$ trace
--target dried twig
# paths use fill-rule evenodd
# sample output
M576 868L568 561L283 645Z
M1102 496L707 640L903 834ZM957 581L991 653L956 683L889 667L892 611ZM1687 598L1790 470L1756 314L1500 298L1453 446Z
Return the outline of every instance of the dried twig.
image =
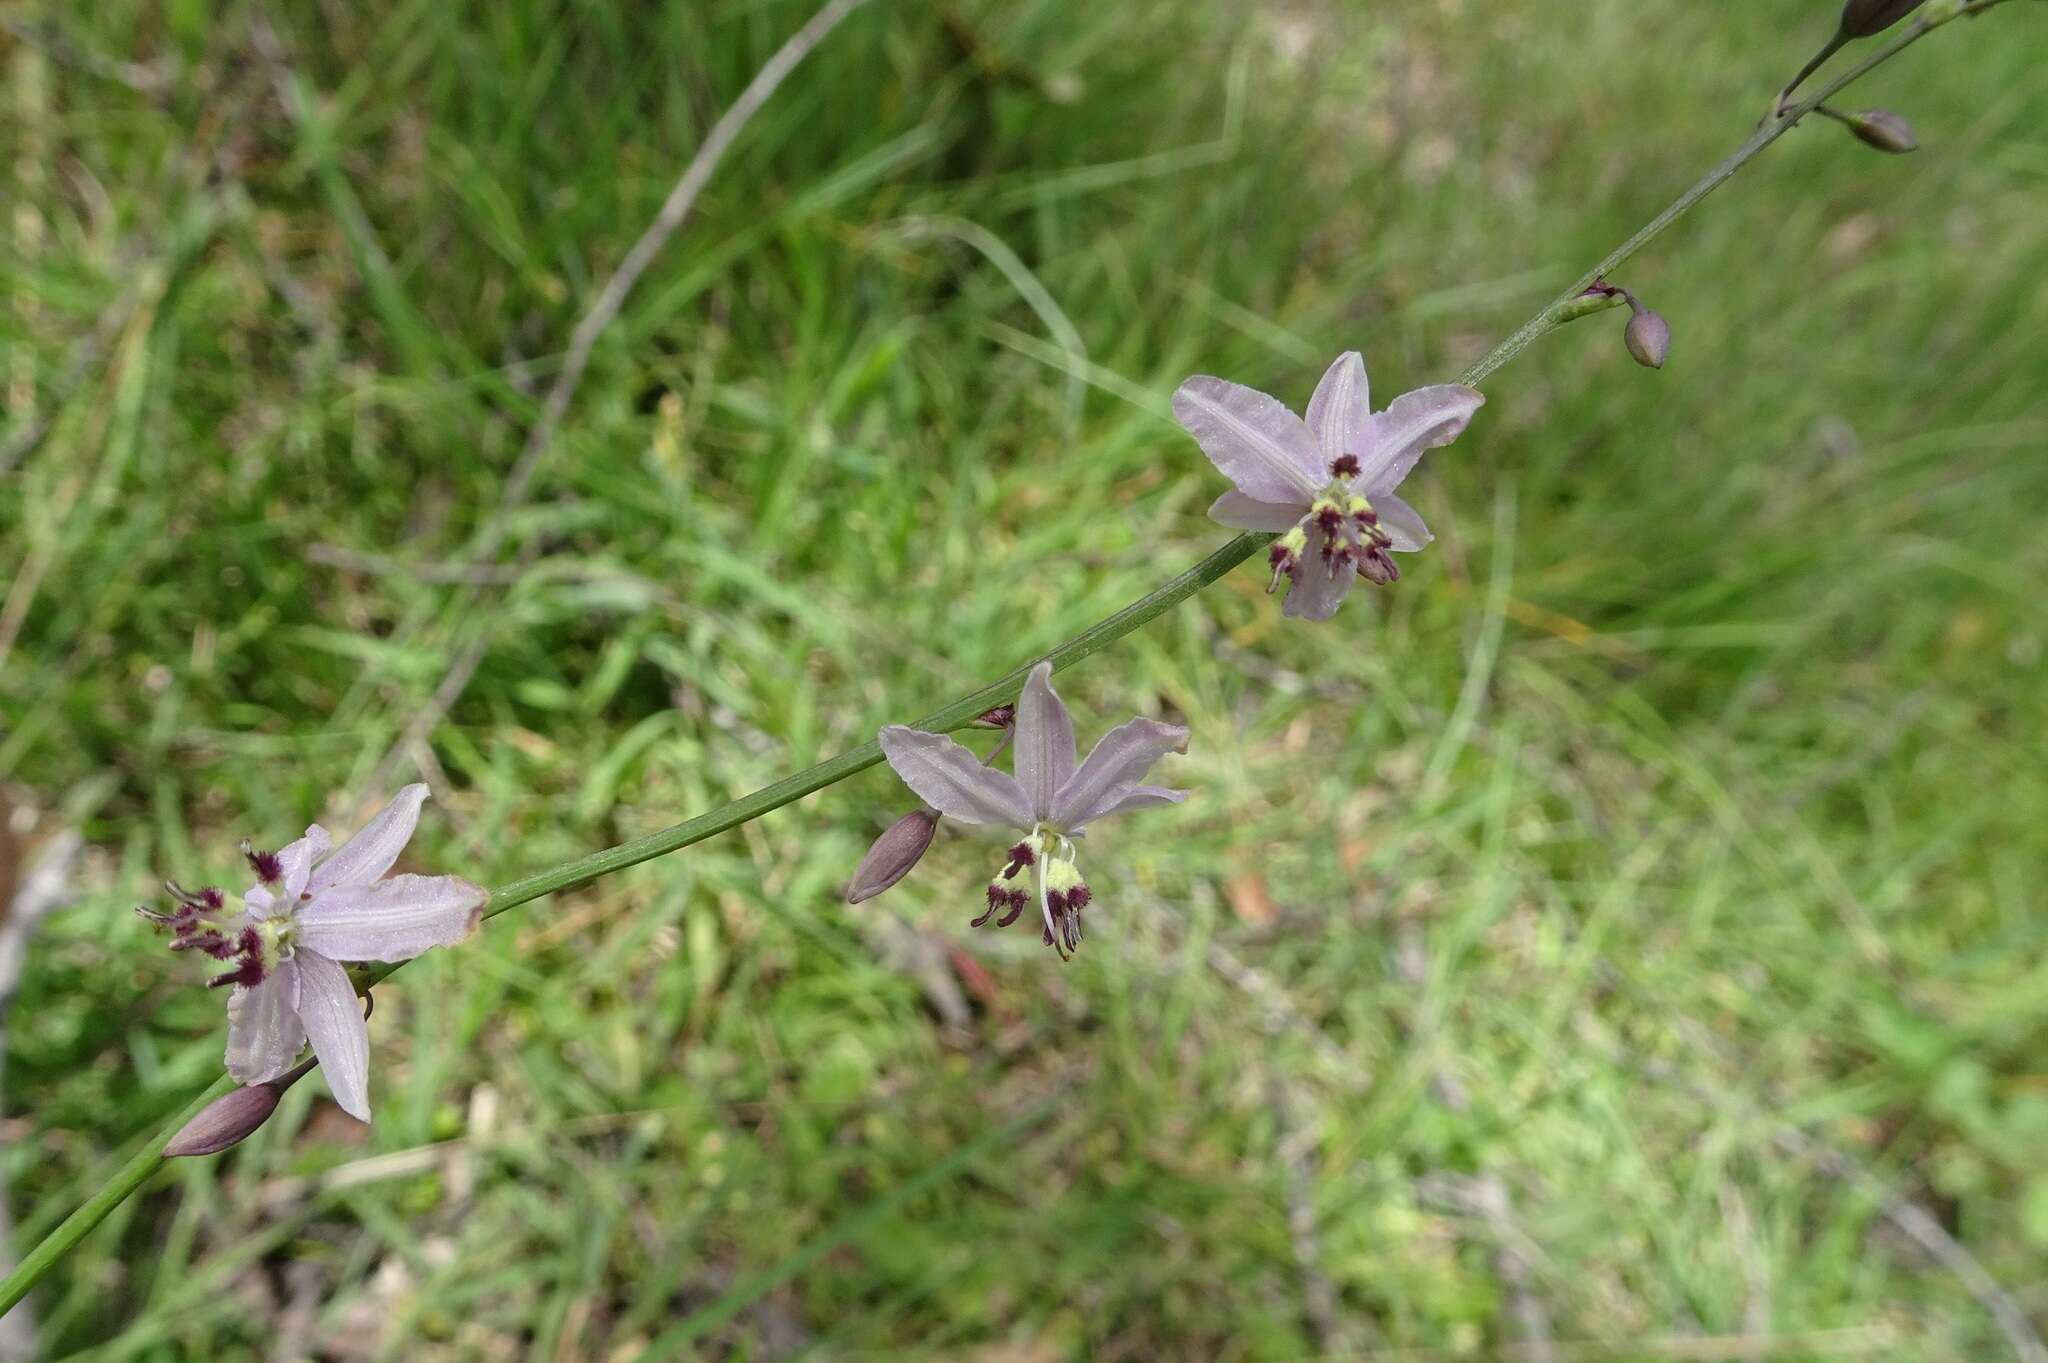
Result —
M1780 1145L1805 1155L1830 1174L1861 1189L1874 1200L1887 1219L1934 1260L1949 1271L1992 1318L2022 1363L2048 1363L2048 1351L2025 1311L1967 1248L1952 1236L1929 1211L1887 1184L1849 1154L1821 1143L1788 1124L1775 1135Z
M1886 1183L1850 1154L1813 1137L1790 1122L1755 1111L1743 1115L1771 1123L1775 1143L1814 1161L1821 1169L1867 1193L1890 1222L1955 1277L2004 1334L2016 1358L2023 1363L2048 1363L2048 1348L2019 1303L1939 1221L1905 1193ZM1606 1037L1589 1038L1620 1062L1654 1079L1683 1089L1704 1105L1726 1111L1732 1107L1728 1093L1681 1078L1667 1064L1623 1055ZM1679 1026L1697 1052L1728 1060L1712 1030L1682 1018Z
M572 333L563 364L500 495L498 507L472 557L479 562L494 557L508 530L511 512L524 502L531 484L552 449L556 432L576 393L598 340L619 314L629 293L683 222L706 184L743 129L797 66L848 16L867 0L829 0L765 64L712 128L675 184L654 219L626 255ZM413 718L379 763L368 786L375 790L387 786L397 770L424 742L461 696L489 648L491 632L487 618L463 647L426 704ZM520 553L522 566L539 552L531 541Z
M1649 1360L1668 1360L1672 1363L1736 1363L1740 1360L1785 1357L1809 1358L1882 1354L1897 1349L1897 1332L1882 1323L1837 1329L1778 1335L1675 1336L1612 1342L1594 1340L1568 1341L1551 1347L1544 1356L1558 1363L1645 1363ZM1476 1354L1465 1349L1407 1348L1379 1349L1324 1359L1320 1363L1538 1363L1538 1355L1528 1346L1511 1344Z
M56 61L115 82L149 98L160 98L173 87L172 73L164 62L142 64L110 58L77 44L51 26L40 25L8 14L0 14L0 27L20 42L39 49Z
M1485 1222L1495 1242L1494 1266L1502 1284L1518 1341L1513 1356L1531 1363L1560 1363L1547 1310L1535 1287L1532 1260L1535 1244L1517 1223L1508 1186L1497 1172L1489 1170L1471 1177L1444 1175L1439 1180L1471 1213ZM1427 978L1427 957L1419 926L1405 923L1397 949L1396 970L1410 986L1419 988ZM1461 1115L1469 1110L1469 1097L1448 1069L1438 1069L1432 1076L1432 1087L1446 1107Z
M1314 1193L1320 1174L1319 1117L1313 1093L1274 1064L1266 1074L1269 1101L1279 1128L1278 1152L1283 1180L1290 1242L1301 1286L1303 1315L1321 1350L1336 1357L1355 1346L1357 1332L1343 1313L1337 1287L1324 1269ZM1363 1088L1371 1078L1298 1003L1283 985L1212 938L1204 947L1204 962L1213 974L1246 996L1258 1010L1254 1021L1269 1037L1307 1040L1333 1075L1343 1075L1348 1084ZM1154 896L1138 900L1157 922L1169 932L1184 933L1184 920Z
M7 1053L7 1015L24 970L28 945L41 921L71 898L71 873L82 846L81 837L67 829L52 839L0 905L0 1067ZM0 1312L0 1363L24 1363L38 1356L34 1316L27 1301L10 1311ZM0 1184L0 1275L12 1270L13 1231L4 1186ZM8 803L0 797L0 837L10 860L14 847ZM4 1099L4 1070L0 1070L0 1099ZM12 884L12 866L7 867L4 879Z

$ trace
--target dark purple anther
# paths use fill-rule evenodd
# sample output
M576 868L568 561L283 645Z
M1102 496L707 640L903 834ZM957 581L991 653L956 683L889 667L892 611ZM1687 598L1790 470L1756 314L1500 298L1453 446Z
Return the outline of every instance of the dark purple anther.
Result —
M277 853L265 851L260 852L253 849L251 844L246 839L241 845L241 850L259 881L267 885L279 883L283 876L282 864Z
M1035 862L1034 853L1028 844L1020 841L1009 849L1007 856L1007 863L1001 875L1002 879L1011 879L1022 869L1032 866Z

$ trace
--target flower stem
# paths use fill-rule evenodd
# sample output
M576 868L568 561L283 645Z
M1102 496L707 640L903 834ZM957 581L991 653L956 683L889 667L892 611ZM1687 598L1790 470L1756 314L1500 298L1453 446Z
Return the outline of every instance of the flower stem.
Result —
M141 1187L164 1162L163 1147L206 1105L233 1089L233 1081L223 1074L137 1152L89 1199L38 1243L0 1285L0 1316L4 1316L49 1269L118 1206Z
M1465 371L1460 381L1476 386L1562 322L1561 314L1587 287L1638 253L1820 104L1952 18L1984 12L2004 0L1967 0L1952 11L1923 14L1889 43L1833 81L1818 94L1768 122L1671 205ZM688 846L741 825L864 770L881 759L878 743L870 742L681 824L511 882L492 891L487 917ZM149 1178L163 1162L162 1149L205 1104L229 1090L225 1076L155 1136L90 1199L42 1240L0 1284L0 1314L7 1312L71 1248ZM1247 533L1236 537L1157 590L1043 655L1057 671L1102 649L1225 576L1273 539L1270 533ZM1035 658L999 679L915 722L914 727L938 733L960 728L990 708L1015 700ZM367 989L399 968L381 964L357 972L358 986Z

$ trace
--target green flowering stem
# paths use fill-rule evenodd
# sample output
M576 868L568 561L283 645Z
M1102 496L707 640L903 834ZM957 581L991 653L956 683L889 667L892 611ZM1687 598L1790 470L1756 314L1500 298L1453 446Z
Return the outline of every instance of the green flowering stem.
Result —
M1638 232L1464 372L1460 381L1475 387L1534 342L1572 317L1574 301L1590 286L1643 249L1819 105L1949 20L1990 10L2004 0L1937 0L1899 36L1809 99L1772 120ZM751 821L874 765L882 758L878 744L872 741L728 804L666 829L511 882L492 891L486 917L678 850ZM38 1244L0 1285L0 1315L11 1309L50 1268L115 1208L147 1182L165 1160L160 1151L204 1105L230 1089L225 1076L146 1144L105 1186ZM1215 582L1270 543L1272 534L1248 533L1236 537L1164 586L1043 655L1058 671L1109 645ZM1015 700L1035 658L990 684L916 721L914 727L941 733L960 728L988 709ZM358 986L367 990L399 967L387 964L357 971Z

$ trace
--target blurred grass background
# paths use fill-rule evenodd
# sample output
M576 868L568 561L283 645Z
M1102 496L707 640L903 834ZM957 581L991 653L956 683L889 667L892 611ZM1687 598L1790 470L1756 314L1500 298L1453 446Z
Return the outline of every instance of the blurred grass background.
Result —
M2036 5L1936 34L1852 94L1911 116L1927 150L1885 159L1822 123L1792 134L1623 275L1677 331L1664 373L1631 365L1611 313L1550 338L1494 379L1480 421L1415 484L1440 544L1323 629L1285 623L1250 567L1064 678L1085 742L1135 711L1185 718L1196 738L1170 772L1195 798L1103 830L1084 952L1064 968L1025 931L971 933L991 848L950 829L911 881L853 911L836 894L869 839L909 802L879 769L704 846L519 911L378 991L372 1130L338 1116L316 1078L240 1151L171 1169L74 1254L34 1299L47 1357L100 1359L1209 1358L2003 1358L2048 1317L2048 931L2044 931L2048 366L2048 78ZM0 1160L26 1246L219 1068L221 1002L127 910L162 878L237 884L235 841L353 825L384 791L361 788L476 629L491 646L453 713L411 757L437 790L413 856L489 883L679 820L924 712L1138 597L1221 541L1201 512L1222 484L1164 413L1173 384L1200 369L1304 400L1331 353L1363 349L1381 397L1451 376L1734 145L1834 20L1831 3L1730 7L1663 0L1237 6L878 0L844 24L758 119L603 342L553 454L482 583L467 569L569 331L718 113L809 10L789 0L276 6L268 55L246 4L117 0L22 14L0 40L6 74L5 431L48 430L0 483L0 767L27 838L84 831L80 897L38 939L11 1031Z

